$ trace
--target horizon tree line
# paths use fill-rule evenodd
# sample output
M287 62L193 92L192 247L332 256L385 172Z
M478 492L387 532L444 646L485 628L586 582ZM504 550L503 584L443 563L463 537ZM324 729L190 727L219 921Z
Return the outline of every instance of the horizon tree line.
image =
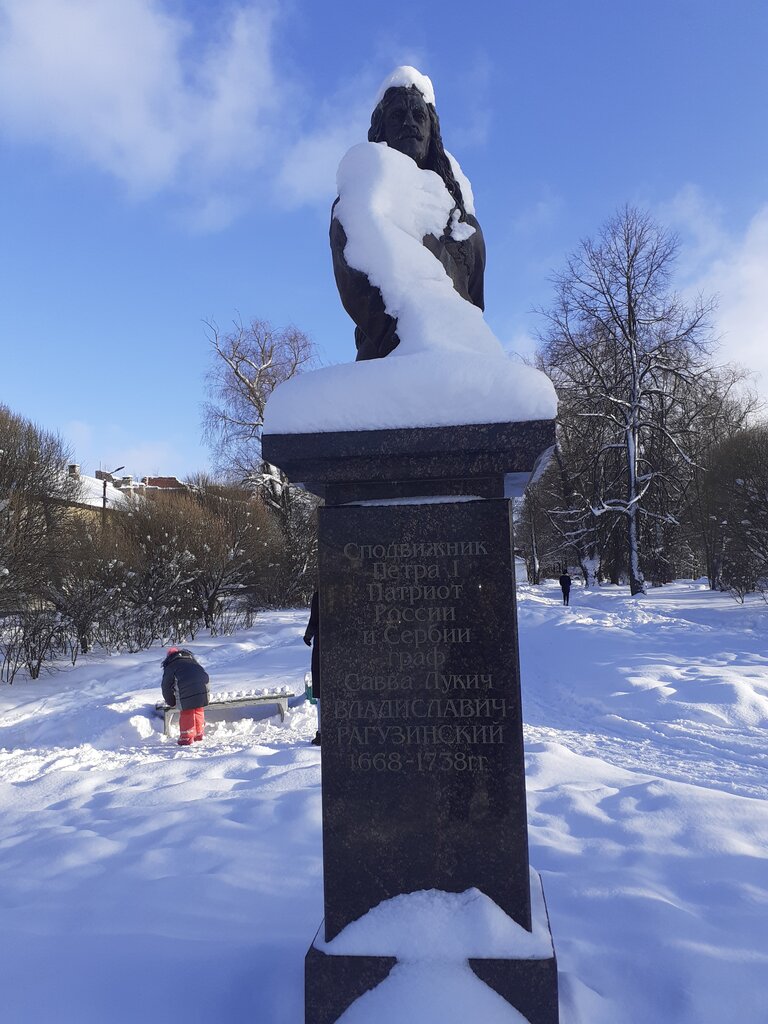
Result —
M547 469L527 492L518 515L518 541L524 549L531 583L568 567L578 568L586 586L627 581L632 595L681 576L707 576L712 588L766 589L768 573L763 538L768 535L768 505L759 459L749 460L746 453L764 443L765 426L755 420L761 404L747 386L749 374L741 368L713 363L713 300L697 297L687 304L671 287L679 241L640 210L627 206L614 215L595 238L583 241L553 280L556 295L552 307L542 312L546 325L540 336L536 362L554 381L559 399L557 442ZM732 482L731 466L743 465L743 484ZM738 515L752 515L750 533Z
M714 363L713 300L699 296L686 303L671 287L679 242L644 212L628 206L617 212L594 238L582 242L554 277L554 302L546 310L535 363L553 379L559 398L557 441L548 464L528 488L516 511L516 534L532 584L567 569L579 572L587 586L627 582L633 596L676 578L706 575L712 588L728 590L741 600L751 590L768 594L768 426L745 369ZM216 473L189 478L185 492L130 500L122 514L88 518L76 510L78 481L64 472L72 454L61 439L0 404L0 680L11 682L21 666L35 677L50 658L80 654L94 648L138 650L160 640L183 642L202 628L217 632L250 620L260 608L306 605L316 584L316 500L260 458L265 406L275 386L318 363L314 342L295 326L275 330L266 320L255 319L223 333L213 322L206 323L212 355L203 425Z

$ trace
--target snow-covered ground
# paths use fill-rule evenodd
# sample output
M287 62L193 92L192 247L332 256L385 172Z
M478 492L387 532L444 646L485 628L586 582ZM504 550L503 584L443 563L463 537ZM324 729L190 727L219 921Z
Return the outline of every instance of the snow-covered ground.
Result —
M277 716L215 723L202 744L184 750L167 738L149 709L159 697L160 649L133 655L95 658L37 682L18 681L0 692L0 1013L11 1024L163 1024L171 1021L303 1024L303 957L322 916L319 751L308 743L315 730L314 710L299 700L281 725ZM633 600L624 588L572 592L570 608L562 608L557 587L520 588L520 617L532 862L543 877L560 969L562 1024L760 1024L768 1020L768 755L768 606L756 601L742 606L697 584L678 583ZM306 611L263 614L248 633L191 644L221 691L287 686L300 694L309 653L302 640ZM398 977L396 1024L519 1024L521 1017L460 969L436 963L426 972L405 964ZM364 1024L395 1023L374 999Z

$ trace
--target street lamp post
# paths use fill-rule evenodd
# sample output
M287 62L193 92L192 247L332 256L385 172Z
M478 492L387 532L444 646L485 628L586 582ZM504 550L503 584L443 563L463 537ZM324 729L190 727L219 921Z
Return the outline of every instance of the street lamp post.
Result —
M105 475L103 479L102 517L102 529L104 529L106 519L107 497L107 484L114 474L124 469L126 467L122 466L117 467Z

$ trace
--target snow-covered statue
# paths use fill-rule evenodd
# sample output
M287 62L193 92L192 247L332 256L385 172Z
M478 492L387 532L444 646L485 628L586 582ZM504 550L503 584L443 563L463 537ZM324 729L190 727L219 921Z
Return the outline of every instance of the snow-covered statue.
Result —
M484 306L483 282L485 263L485 247L481 229L475 216L471 188L454 158L444 149L431 80L411 67L400 67L382 85L367 137L370 143L383 144L412 161L420 170L432 172L441 178L443 189L433 179L426 200L429 206L446 199L440 193L444 190L450 198L451 209L436 233L428 232L420 241L439 262L459 295L482 310ZM384 357L398 345L397 318L388 312L381 291L362 270L351 267L344 256L349 237L336 213L341 197L334 202L330 232L335 277L343 305L356 324L355 335L358 360ZM398 158L393 158L392 173L398 175Z
M304 372L279 386L269 400L265 421L266 434L355 431L553 419L557 410L554 388L544 373L510 358L483 318L485 246L475 212L471 186L455 159L443 147L431 80L411 67L398 67L383 84L374 105L368 141L353 146L342 159L337 175L338 197L333 207L330 235L335 275L342 302L356 325L357 361Z

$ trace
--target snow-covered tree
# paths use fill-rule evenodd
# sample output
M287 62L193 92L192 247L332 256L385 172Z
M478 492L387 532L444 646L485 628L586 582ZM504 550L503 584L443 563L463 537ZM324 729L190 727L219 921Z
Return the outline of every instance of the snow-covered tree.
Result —
M694 450L694 462L686 497L685 507L680 517L682 525L681 542L700 555L702 568L712 589L724 589L723 568L725 550L728 500L720 485L721 473L719 449L750 424L762 406L758 398L749 388L749 374L740 367L726 366L713 371L706 394L702 394Z
M545 314L549 324L539 351L539 363L554 380L560 400L561 450L571 482L559 513L584 543L606 532L600 521L606 521L610 533L620 521L624 526L627 571L632 594L645 592L642 521L671 525L683 494L679 485L692 463L689 441L696 410L688 403L708 369L707 358L712 303L699 300L687 305L670 288L678 242L642 212L627 206L608 222L595 240L585 240L567 261L566 269L555 277L556 302Z
M720 542L719 583L740 598L746 593L757 589L768 594L768 422L763 422L736 432L712 447L708 457L706 487L707 504Z
M308 336L293 326L277 331L267 321L253 320L247 327L238 321L230 333L222 334L214 324L208 324L214 362L208 377L210 399L205 411L205 432L219 470L229 479L247 484L264 503L280 532L282 551L273 559L269 586L261 593L267 604L305 604L312 593L316 555L315 499L303 490L293 487L279 469L261 459L261 441L266 403L278 384L313 366L317 359L314 344Z

